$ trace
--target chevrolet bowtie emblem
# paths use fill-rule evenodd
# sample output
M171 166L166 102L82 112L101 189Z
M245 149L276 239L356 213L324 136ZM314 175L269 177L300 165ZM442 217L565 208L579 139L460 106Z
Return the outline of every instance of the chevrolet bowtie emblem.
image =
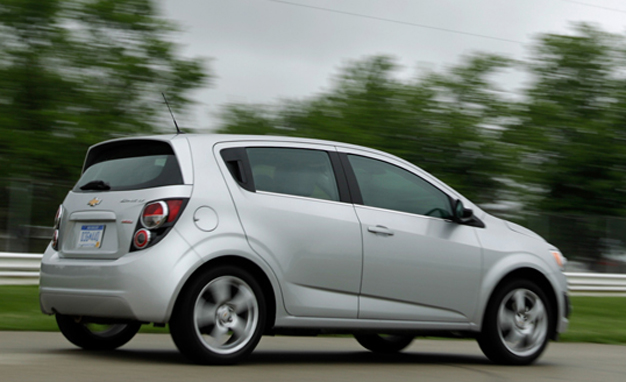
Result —
M89 205L91 207L93 207L100 204L102 201L102 200L98 198L95 198L91 200L86 204Z

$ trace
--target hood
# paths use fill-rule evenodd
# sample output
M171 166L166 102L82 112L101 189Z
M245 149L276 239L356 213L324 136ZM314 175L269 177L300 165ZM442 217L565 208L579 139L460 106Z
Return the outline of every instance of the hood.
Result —
M505 223L509 229L513 231L529 237L537 239L542 241L546 241L543 238L534 232L524 227L514 223L507 221L505 221Z

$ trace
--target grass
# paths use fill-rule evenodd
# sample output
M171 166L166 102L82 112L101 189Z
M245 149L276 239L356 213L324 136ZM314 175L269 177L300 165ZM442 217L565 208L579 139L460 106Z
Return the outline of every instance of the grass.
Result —
M577 297L572 297L573 313L571 317L569 330L560 337L563 342L587 342L617 344L626 344L626 297ZM49 331L56 331L57 329L54 317L45 315L40 312L38 298L38 286L0 286L0 330ZM145 324L140 331L154 333L168 333L167 328L156 328Z
M56 322L53 316L48 316L41 313L38 297L38 286L0 286L0 330L23 330L52 331L57 330Z
M626 297L585 297L571 296L573 309L570 319L570 326L567 332L561 336L561 340L565 342L588 342L614 344L626 344Z

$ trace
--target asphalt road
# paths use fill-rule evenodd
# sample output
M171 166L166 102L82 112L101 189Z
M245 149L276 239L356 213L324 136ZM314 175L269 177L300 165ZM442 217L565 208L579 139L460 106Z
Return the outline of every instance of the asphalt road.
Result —
M475 341L431 340L417 340L403 353L390 356L382 356L365 351L351 338L265 337L247 362L240 365L223 367L200 366L189 364L177 351L169 336L161 334L140 334L125 346L114 352L87 352L74 347L58 333L28 332L0 332L0 382L27 381L65 382L80 381L129 381L133 382L146 381L154 382L167 381L313 381L317 382L346 381L366 382L409 381L596 381L626 381L626 346L589 344L551 343L547 351L535 365L524 367L494 366L483 356Z

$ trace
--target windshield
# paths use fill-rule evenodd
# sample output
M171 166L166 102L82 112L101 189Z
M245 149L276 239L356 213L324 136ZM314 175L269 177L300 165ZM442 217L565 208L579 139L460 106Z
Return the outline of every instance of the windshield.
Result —
M122 190L133 190L179 184L183 184L182 177L177 159L169 145L161 142L150 142L150 150L143 150L141 142L135 142L133 150L129 150L128 144L108 146L104 148L96 148L99 152L95 163L90 163L74 188L75 192L111 191ZM154 149L155 144L168 146L161 149L157 155ZM95 153L90 153L88 158L93 157Z

